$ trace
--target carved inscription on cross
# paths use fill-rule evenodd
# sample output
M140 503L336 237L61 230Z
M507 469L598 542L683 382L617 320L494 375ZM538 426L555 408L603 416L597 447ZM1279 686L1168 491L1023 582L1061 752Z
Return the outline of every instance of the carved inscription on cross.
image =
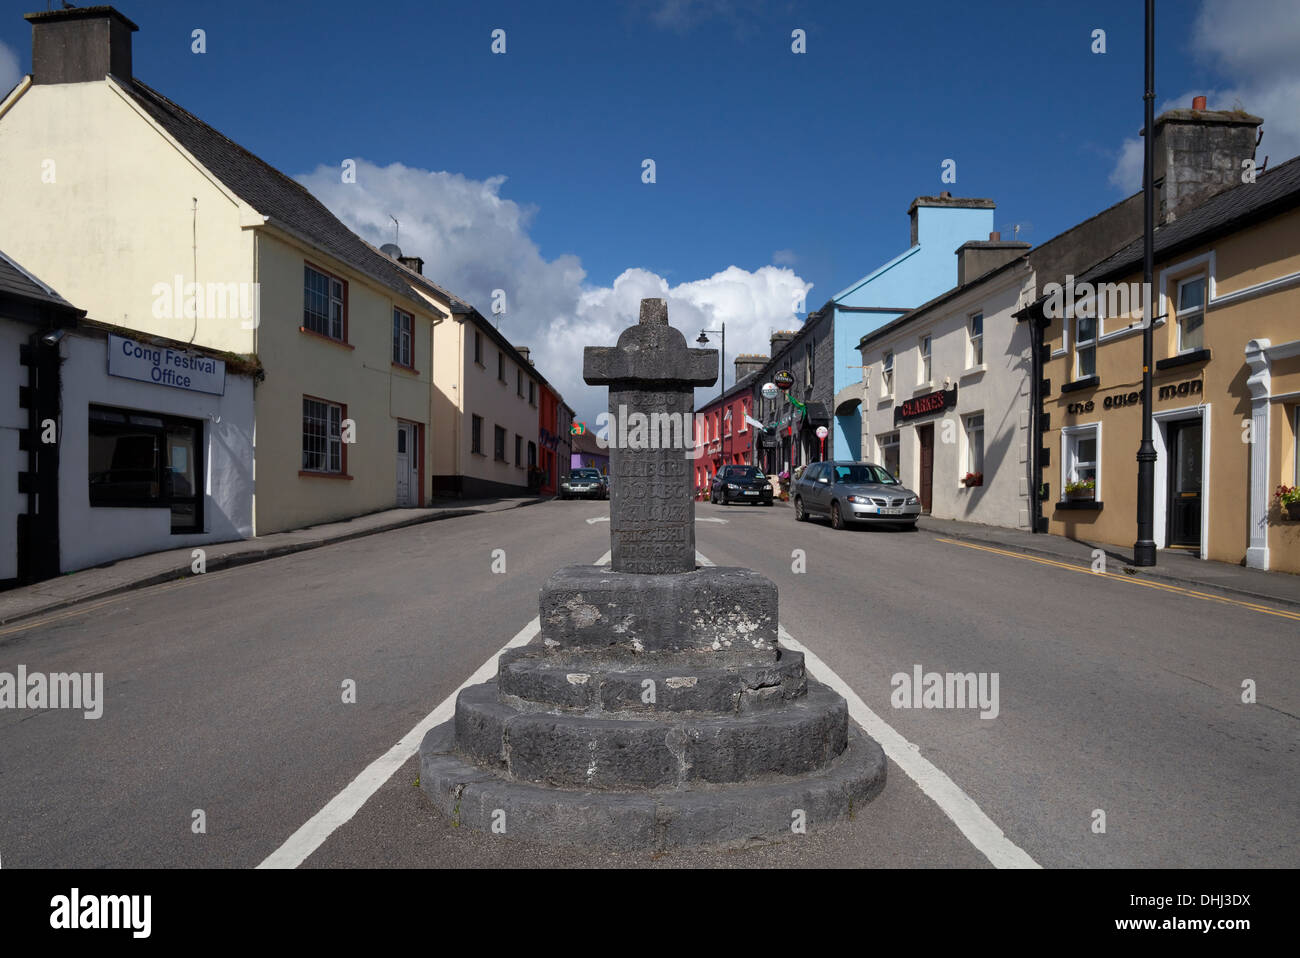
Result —
M668 325L666 301L660 299L642 299L639 324L623 330L615 347L585 347L584 378L588 384L609 386L610 426L610 516L612 567L615 572L670 574L695 570L693 456L689 449L694 387L715 384L718 373L718 350L689 348L682 333ZM628 424L619 420L643 416L642 422L677 422L680 439L670 443L656 441L670 430L657 431L653 443L628 441Z

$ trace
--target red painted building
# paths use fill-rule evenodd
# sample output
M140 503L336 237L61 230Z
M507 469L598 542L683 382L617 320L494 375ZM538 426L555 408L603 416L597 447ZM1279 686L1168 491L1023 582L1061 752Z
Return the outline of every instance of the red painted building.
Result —
M570 443L568 435L570 423L561 414L561 410L566 408L561 397L546 383L542 384L539 408L539 428L536 459L533 458L531 443L529 465L540 470L538 491L543 495L553 495L557 494L562 452L567 463L567 453Z
M697 492L708 489L710 481L722 465L755 463L754 451L757 439L754 426L745 417L753 417L755 376L749 375L727 390L723 396L712 400L696 411L696 443L704 446L703 454L695 460L695 481Z

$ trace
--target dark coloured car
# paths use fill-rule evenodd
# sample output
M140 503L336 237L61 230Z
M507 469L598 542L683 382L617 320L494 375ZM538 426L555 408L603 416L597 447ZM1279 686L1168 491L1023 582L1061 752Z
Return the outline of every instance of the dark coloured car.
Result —
M828 516L834 529L842 529L852 522L881 522L914 528L921 511L920 500L916 493L906 488L885 468L872 463L835 461L812 463L793 484L791 491L796 520L805 521L812 516Z
M579 468L571 471L563 480L560 485L560 499L581 498L602 500L608 498L608 490L600 472L593 468Z
M721 467L710 483L710 502L728 505L737 502L745 502L773 506L773 489L772 480L763 473L758 467L750 465L729 465Z

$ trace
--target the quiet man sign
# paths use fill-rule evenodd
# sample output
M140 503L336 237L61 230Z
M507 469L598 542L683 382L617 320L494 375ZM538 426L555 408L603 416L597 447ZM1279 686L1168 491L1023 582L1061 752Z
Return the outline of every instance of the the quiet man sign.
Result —
M224 394L225 366L223 361L159 346L138 343L130 339L110 334L109 345L108 371L110 375L168 386L181 389L220 395Z

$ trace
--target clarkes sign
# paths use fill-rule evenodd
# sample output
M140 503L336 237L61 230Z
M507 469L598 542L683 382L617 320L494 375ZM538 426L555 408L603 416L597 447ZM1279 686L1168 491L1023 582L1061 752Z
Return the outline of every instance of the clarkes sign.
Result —
M957 388L954 384L949 390L941 390L907 400L894 407L894 422L896 426L901 423L935 414L956 406L957 400Z

